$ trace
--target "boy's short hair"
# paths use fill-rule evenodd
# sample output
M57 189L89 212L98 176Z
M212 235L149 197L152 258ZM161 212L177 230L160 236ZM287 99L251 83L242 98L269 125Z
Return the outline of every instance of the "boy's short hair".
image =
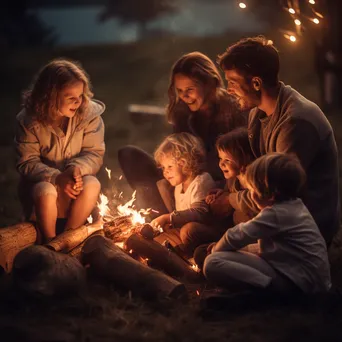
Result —
M237 165L238 168L247 167L255 158L250 146L248 135L248 130L244 127L239 127L223 135L219 136L216 142L216 149L230 154Z
M258 37L244 38L227 48L223 54L219 55L217 61L223 71L236 69L241 75L248 79L255 77L259 77L263 80L264 84L272 87L277 85L279 80L278 77L280 67L279 54L272 41L267 39L263 36L256 36Z
M300 162L296 156L292 154L278 153L270 153L260 157L247 167L246 176L247 182L261 198L269 198L274 197L275 201L281 201L293 199L300 197L303 186L305 184L306 176L305 172Z
M190 134L190 133L183 132L181 133L175 133L168 136L163 141L156 150L154 154L154 158L158 166L160 166L161 160L165 157L169 157L173 158L176 162L183 161L184 163L183 170L184 174L196 176L200 174L204 171L206 164L206 152L203 144L200 139Z

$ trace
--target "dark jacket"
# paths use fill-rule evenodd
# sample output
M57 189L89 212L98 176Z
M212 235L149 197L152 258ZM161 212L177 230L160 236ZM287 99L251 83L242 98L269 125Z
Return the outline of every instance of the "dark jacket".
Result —
M318 106L305 98L294 89L281 83L280 91L276 108L273 115L266 117L264 112L256 108L252 109L249 115L249 121L248 128L251 147L256 157L273 152L294 153L299 159L307 174L306 190L303 196L303 201L314 218L325 240L329 243L339 226L340 218L339 187L338 155L337 148L332 128L328 120ZM244 190L235 194L231 194L229 199L234 207L239 206L243 212L250 211L257 214L258 210L252 201L248 190Z
M188 132L200 138L203 142L205 146L207 154L207 171L210 173L214 180L223 180L224 178L221 170L219 169L217 152L215 146L218 136L226 133L238 127L247 126L247 113L243 113L239 110L235 100L223 90L218 101L212 109L212 116L205 116L198 112L191 112L186 104L180 101L177 105L173 114L173 129L174 133L183 132Z

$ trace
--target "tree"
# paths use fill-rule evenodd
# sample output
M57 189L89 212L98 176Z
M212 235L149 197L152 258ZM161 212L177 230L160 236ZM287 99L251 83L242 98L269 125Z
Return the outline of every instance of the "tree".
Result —
M141 36L144 36L146 32L146 26L149 21L165 14L174 12L176 8L175 0L108 0L105 10L100 14L100 20L104 21L114 17L119 19L122 23L126 24L131 23L136 23L138 24Z
M50 45L54 42L55 38L51 29L46 26L35 14L29 11L29 5L27 0L4 0L0 13L0 46L5 47L25 46Z

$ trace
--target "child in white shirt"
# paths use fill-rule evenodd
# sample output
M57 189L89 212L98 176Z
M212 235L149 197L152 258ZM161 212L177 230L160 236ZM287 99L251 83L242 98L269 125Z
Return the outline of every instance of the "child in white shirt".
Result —
M155 152L155 159L157 163L163 170L163 175L165 179L159 182L158 187L167 208L169 209L170 213L162 215L154 219L151 223L154 226L163 228L164 233L154 239L161 243L167 239L175 247L179 248L183 255L191 257L195 248L201 244L212 241L216 237L215 230L207 225L209 218L209 208L205 201L205 197L209 190L215 187L215 183L209 173L204 172L205 162L205 150L200 140L196 137L188 133L177 133L169 136L164 140ZM167 186L172 189L171 196L171 202L167 197L168 191L163 191Z
M205 259L203 272L209 281L221 287L241 286L246 285L256 288L267 288L277 291L287 291L295 287L304 293L314 293L328 291L331 286L330 272L326 244L312 216L298 196L305 179L305 173L297 158L290 155L279 153L270 153L259 158L246 168L246 181L254 202L261 211L256 217L246 223L241 223L227 231L220 241L209 246L208 250L209 256ZM257 241L259 245L259 250L256 254L240 251L244 247Z

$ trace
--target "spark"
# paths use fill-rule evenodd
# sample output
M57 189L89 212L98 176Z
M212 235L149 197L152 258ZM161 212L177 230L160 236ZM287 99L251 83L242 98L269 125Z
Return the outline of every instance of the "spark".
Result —
M108 178L111 179L111 170L106 167L105 168L105 169L108 175Z

